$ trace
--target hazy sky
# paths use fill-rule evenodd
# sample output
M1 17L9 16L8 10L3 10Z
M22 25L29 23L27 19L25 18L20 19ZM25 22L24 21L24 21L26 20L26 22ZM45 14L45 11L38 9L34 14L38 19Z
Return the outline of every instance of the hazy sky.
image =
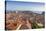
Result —
M7 1L6 8L8 10L40 10L44 8L44 3L34 2L25 2L13 1Z
M27 2L15 1L7 1L6 6L6 10L25 10L34 11L44 11L44 3L38 2ZM38 12L38 13L39 13L40 12Z

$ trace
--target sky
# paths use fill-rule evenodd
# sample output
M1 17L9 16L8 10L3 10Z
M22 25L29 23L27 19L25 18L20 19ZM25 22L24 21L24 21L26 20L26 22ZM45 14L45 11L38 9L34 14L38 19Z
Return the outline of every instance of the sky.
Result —
M27 10L32 11L36 11L34 12L38 11L44 11L44 3L38 2L29 2L17 1L7 1L6 4L6 10L12 10L12 11L16 10L20 10L20 11L22 10L29 11ZM38 12L38 13L39 13L40 12Z

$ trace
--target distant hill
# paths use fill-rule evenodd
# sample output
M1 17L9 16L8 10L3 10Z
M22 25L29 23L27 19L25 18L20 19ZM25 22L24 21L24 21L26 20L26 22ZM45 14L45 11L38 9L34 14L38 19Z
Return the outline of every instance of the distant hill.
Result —
M15 11L7 10L6 13L20 13L29 14L46 14L43 12L35 11L37 12L33 11L23 11L15 10L17 11L13 10ZM38 13L38 12L39 12L40 13Z

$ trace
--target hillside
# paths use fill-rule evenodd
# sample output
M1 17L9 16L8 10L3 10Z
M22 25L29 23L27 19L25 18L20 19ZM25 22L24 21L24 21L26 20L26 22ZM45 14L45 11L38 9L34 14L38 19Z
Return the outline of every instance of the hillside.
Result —
M6 12L6 29L8 29L9 31L9 29L13 30L16 29L14 30L19 29L30 29L39 28L43 28L43 27L39 27L39 24L41 24L41 26L44 26L45 25L45 21L44 14L41 14L35 13L31 11L18 11L16 14L16 11L10 11ZM38 24L36 25L38 26L35 25L35 28L33 24Z

